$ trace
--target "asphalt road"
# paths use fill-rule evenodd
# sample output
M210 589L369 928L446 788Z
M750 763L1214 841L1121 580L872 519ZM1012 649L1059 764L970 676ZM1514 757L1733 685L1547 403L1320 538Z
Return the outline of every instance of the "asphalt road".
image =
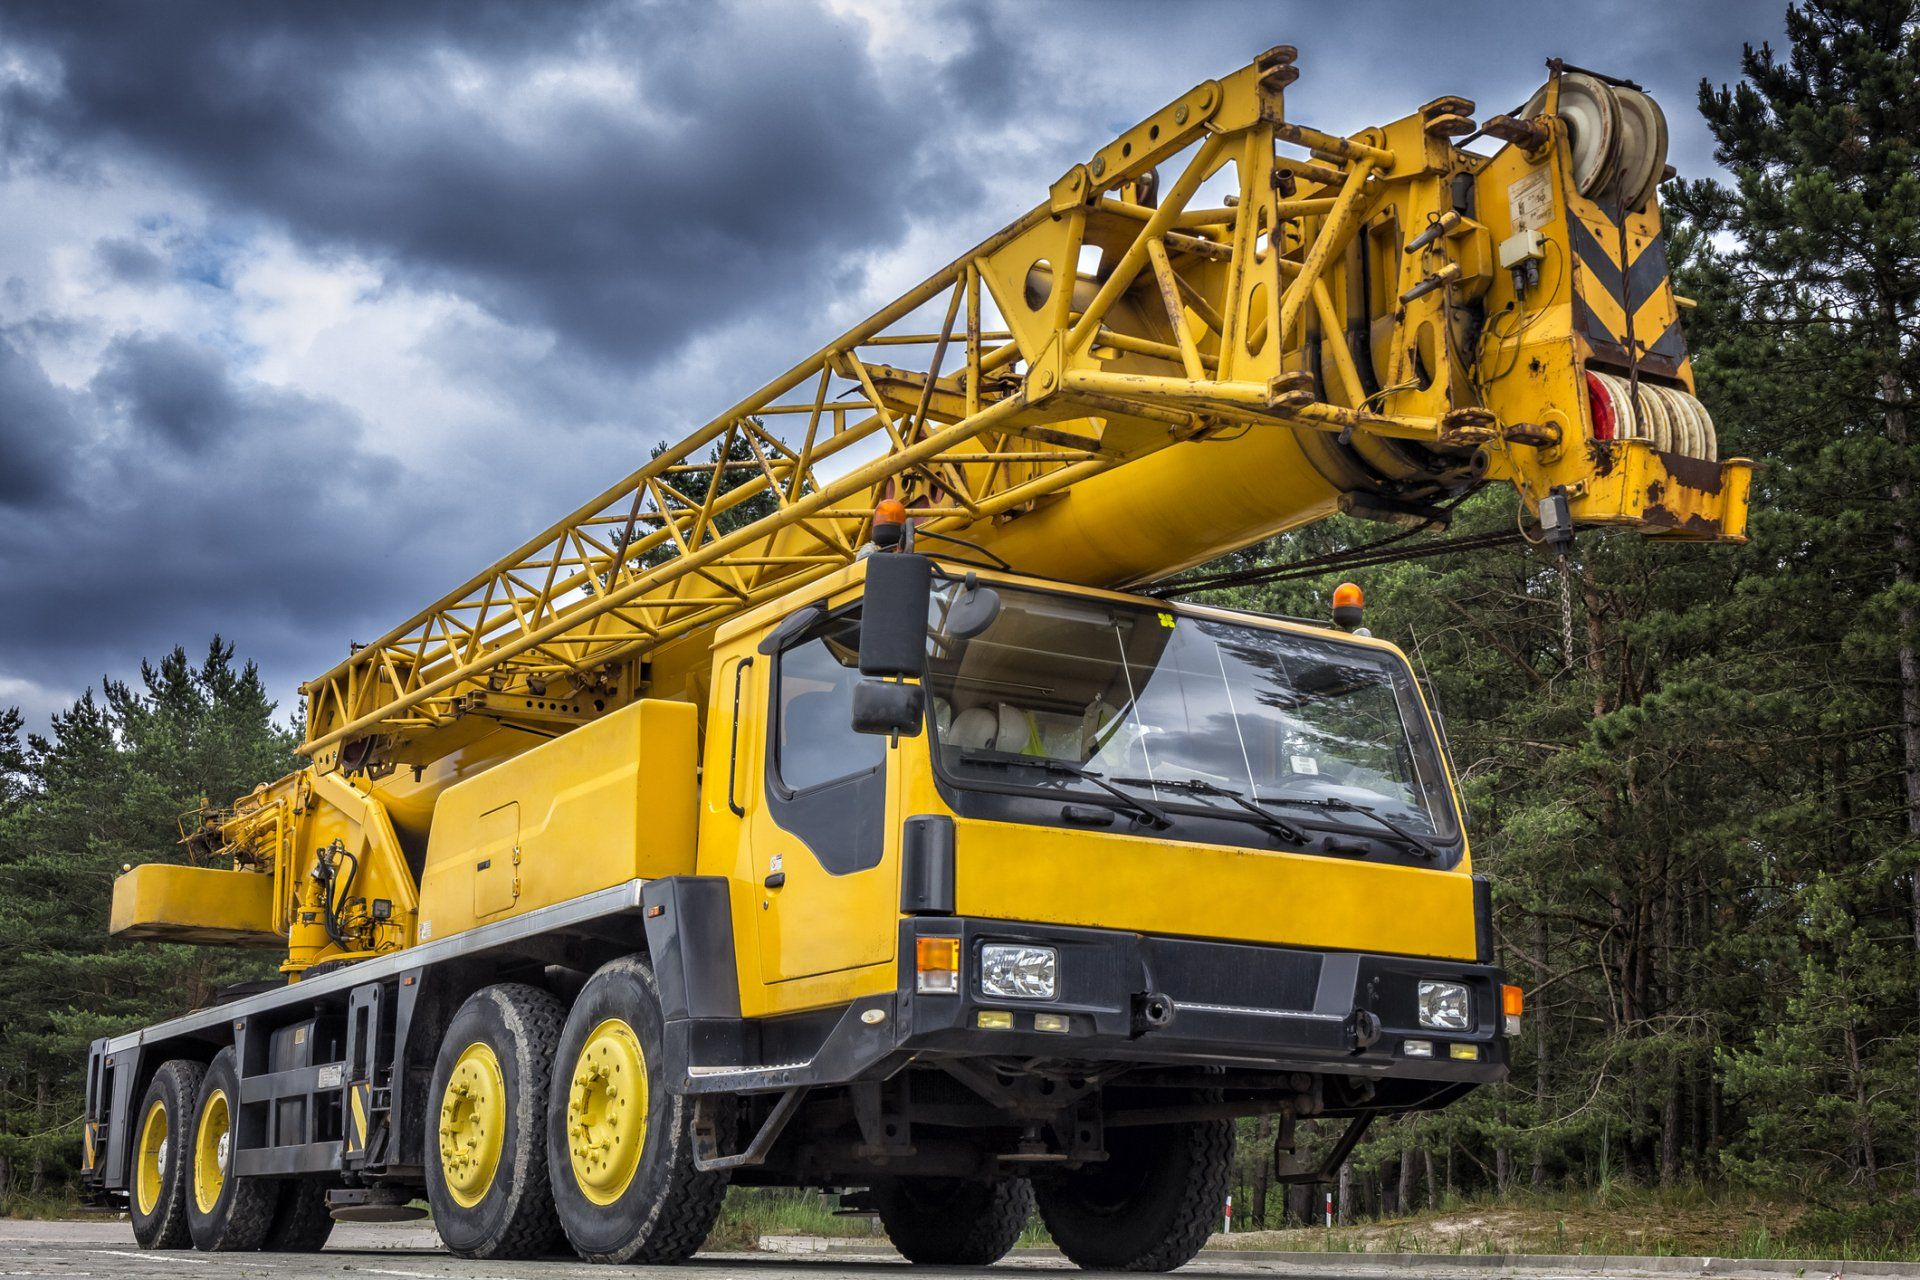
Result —
M333 1280L369 1278L416 1280L598 1280L649 1273L663 1280L716 1280L720 1277L746 1277L750 1280L902 1280L912 1276L980 1276L977 1270L910 1268L877 1239L869 1252L802 1255L773 1253L707 1254L682 1267L602 1267L570 1259L513 1263L467 1262L439 1252L432 1228L416 1224L338 1227L326 1251L318 1254L207 1254L189 1251L148 1252L139 1250L124 1219L48 1222L0 1220L0 1277L181 1277L199 1280ZM1557 1260L1538 1269L1422 1261L1418 1266L1363 1262L1352 1255L1326 1255L1324 1260L1234 1258L1210 1252L1181 1271L1181 1277L1286 1280L1475 1280L1519 1274L1534 1280L1581 1280L1649 1274L1620 1260ZM1075 1270L1057 1256L1015 1255L993 1269L997 1273ZM1709 1272L1719 1280L1743 1276L1781 1280L1793 1273L1777 1264L1756 1272L1722 1261ZM1660 1260L1664 1277L1704 1271L1698 1260Z

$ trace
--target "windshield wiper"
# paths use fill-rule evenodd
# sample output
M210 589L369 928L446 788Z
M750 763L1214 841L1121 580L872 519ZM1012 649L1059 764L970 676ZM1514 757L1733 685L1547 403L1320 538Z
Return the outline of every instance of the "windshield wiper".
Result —
M1338 797L1300 798L1274 797L1264 799L1262 803L1314 808L1335 812L1347 812L1359 814L1378 824L1414 853L1432 861L1439 861L1442 853L1433 843L1372 808Z
M1166 780L1147 778L1118 778L1113 780L1118 785L1150 787L1226 799L1248 812L1270 831L1289 841L1303 845L1308 838L1306 833L1243 794L1202 779Z
M1155 826L1165 829L1174 825L1173 819L1159 806L1144 798L1129 794L1105 779L1102 775L1068 762L1047 757L1022 757L961 750L958 754L960 761L969 765L1007 769L1018 768L1034 768L1053 776L1087 781L1119 800L1126 809L1144 817Z

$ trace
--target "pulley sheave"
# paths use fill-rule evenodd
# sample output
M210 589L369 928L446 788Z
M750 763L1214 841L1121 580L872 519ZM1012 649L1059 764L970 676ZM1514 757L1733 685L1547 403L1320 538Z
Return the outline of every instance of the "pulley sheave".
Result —
M1566 127L1571 155L1571 175L1578 192L1593 199L1618 199L1625 208L1641 208L1654 194L1665 168L1669 135L1663 111L1646 93L1623 85L1611 85L1587 73L1568 71L1559 76L1558 114ZM1543 85L1523 107L1522 117L1536 116L1544 110L1548 89Z

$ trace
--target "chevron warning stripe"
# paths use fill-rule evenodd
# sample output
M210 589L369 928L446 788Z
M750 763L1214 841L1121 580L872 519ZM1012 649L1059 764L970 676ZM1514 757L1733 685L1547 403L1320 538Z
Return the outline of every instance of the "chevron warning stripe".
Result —
M1567 219L1575 266L1572 296L1575 330L1585 337L1597 356L1625 367L1637 362L1644 371L1676 377L1687 356L1668 274L1664 236L1655 232L1629 264L1622 265L1620 227L1608 211L1592 204Z

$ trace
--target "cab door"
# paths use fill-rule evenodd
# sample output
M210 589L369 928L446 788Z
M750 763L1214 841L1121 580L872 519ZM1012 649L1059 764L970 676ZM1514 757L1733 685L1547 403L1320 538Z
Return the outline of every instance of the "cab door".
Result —
M886 963L893 959L898 922L897 873L889 854L889 747L885 737L855 733L851 727L851 696L858 673L858 607L820 613L809 625L777 629L777 648L768 656L762 785L745 815L758 889L761 981L778 983Z

